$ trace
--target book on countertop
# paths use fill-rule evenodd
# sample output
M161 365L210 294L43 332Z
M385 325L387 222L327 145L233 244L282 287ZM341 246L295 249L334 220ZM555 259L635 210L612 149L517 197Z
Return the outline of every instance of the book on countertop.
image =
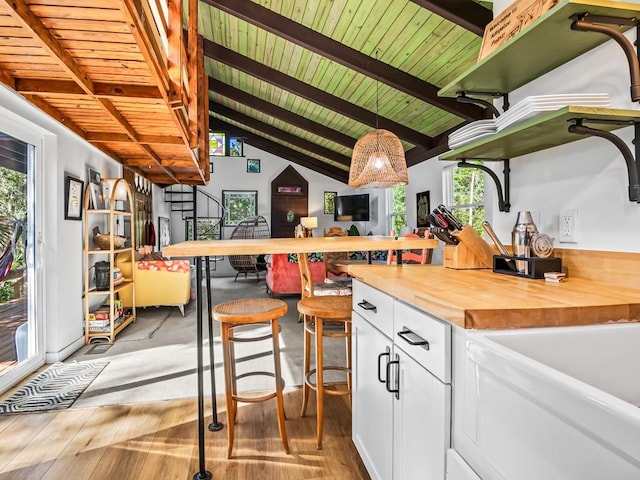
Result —
M545 281L551 282L555 282L557 283L563 281L566 277L566 273L562 272L546 272L545 271L544 276Z

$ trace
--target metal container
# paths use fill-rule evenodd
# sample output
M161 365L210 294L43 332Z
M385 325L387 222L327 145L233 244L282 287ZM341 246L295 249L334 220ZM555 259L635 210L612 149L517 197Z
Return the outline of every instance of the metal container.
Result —
M110 263L107 261L100 261L95 263L95 278L96 290L102 291L109 290L110 286Z
M531 241L534 236L538 234L537 228L532 219L530 211L522 211L518 213L517 219L512 231L512 243L513 255L527 258L531 256ZM516 262L516 267L517 271L524 274L528 274L528 263L521 260Z

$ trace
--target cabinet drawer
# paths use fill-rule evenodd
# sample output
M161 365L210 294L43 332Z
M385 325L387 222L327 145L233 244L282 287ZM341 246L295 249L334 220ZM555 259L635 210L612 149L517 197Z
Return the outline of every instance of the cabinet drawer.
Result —
M451 325L428 315L399 301L394 301L394 330L393 340L395 344L409 355L441 381L445 383L451 383ZM421 343L428 342L423 345L411 343Z
M383 333L389 338L393 338L393 298L386 294L359 281L354 279L352 288L353 302L353 310L359 314Z

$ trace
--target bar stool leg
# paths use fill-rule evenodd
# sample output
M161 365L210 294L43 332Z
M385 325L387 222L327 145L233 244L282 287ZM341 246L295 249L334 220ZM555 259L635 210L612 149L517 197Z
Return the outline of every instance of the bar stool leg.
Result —
M305 416L310 391L310 387L307 383L307 376L310 370L310 362L311 334L308 329L311 326L307 323L313 321L311 317L304 316L304 356L303 379L303 393L301 416Z
M232 360L230 340L230 332L231 328L226 324L221 324L221 331L222 343L224 362L225 386L225 392L227 416L227 425L228 447L227 458L230 458L233 447L234 438L235 418L236 414L235 412L236 406L234 397L232 384L235 383L232 376Z
M282 389L280 356L279 341L279 330L278 319L271 319L274 365L274 366L277 407L278 423L279 430L284 449L287 454L290 452L288 442L286 431L285 420L286 418L284 406L284 401Z
M323 320L317 317L316 318L315 326L316 344L315 356L316 360L316 387L317 431L317 449L322 449L323 425L323 406L324 390L323 367Z

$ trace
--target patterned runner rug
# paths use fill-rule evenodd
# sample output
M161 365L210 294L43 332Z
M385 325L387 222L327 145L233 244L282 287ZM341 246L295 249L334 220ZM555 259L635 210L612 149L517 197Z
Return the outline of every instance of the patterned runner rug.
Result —
M66 409L71 406L82 393L108 364L108 362L63 363L59 362L52 365L32 379L6 399L0 403L0 414L27 413Z

